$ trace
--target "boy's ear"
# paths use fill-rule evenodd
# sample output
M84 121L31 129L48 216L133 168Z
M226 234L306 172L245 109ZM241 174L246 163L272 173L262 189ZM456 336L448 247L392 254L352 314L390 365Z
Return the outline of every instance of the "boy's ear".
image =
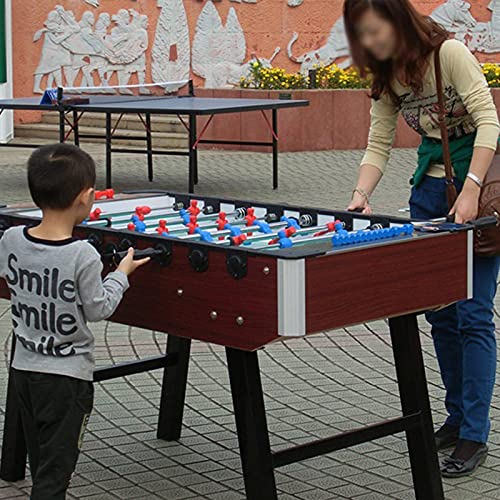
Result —
M84 189L81 193L79 197L80 204L87 205L94 202L95 190L94 188L87 188L89 189Z

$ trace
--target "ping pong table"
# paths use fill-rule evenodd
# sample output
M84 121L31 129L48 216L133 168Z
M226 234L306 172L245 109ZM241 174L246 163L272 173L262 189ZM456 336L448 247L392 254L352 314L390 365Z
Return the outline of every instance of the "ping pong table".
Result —
M148 175L149 181L153 180L153 155L187 156L189 160L189 192L193 193L198 180L198 145L203 144L222 144L272 147L273 189L278 188L278 110L309 105L307 100L196 97L191 90L189 95L181 96L161 96L85 95L85 103L57 101L52 104L40 104L40 98L17 98L0 100L0 115L6 110L25 110L55 112L59 113L59 142L66 142L72 134L76 145L80 145L80 139L104 139L106 155L105 159L106 179L106 188L112 188L112 153L134 153L147 155ZM215 115L260 111L271 135L271 141L214 140L202 138ZM176 115L188 132L188 150L153 149L152 115ZM140 118L145 130L145 137L125 137L115 133L122 118L125 114L135 114ZM86 112L105 114L105 134L79 133L79 122ZM123 139L145 141L146 148L113 147L113 139ZM209 116L198 135L197 126L197 117ZM35 147L31 144L9 143L1 146L14 147ZM114 122L113 115L119 116ZM266 114L270 110L271 118Z

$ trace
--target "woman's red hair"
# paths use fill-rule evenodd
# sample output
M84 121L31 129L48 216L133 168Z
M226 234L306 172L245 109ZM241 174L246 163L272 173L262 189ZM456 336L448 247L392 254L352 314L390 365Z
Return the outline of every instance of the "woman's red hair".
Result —
M395 103L399 100L390 85L395 77L395 68L398 68L398 76L403 79L402 83L411 87L416 94L422 91L425 74L430 54L444 41L448 38L449 34L443 27L430 18L419 13L408 0L345 0L344 7L344 19L352 56L355 64L363 77L370 75L373 81L371 95L374 99L378 99L384 94L388 94ZM398 39L398 51L392 59L385 61L380 61L376 59L366 50L362 47L357 34L356 26L363 14L370 8L383 18L392 23L396 31Z

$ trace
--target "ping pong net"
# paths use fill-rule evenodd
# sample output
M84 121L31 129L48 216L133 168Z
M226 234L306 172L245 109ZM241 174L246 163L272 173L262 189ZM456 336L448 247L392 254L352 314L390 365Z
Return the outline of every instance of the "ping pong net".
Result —
M126 85L103 86L89 87L91 86L73 87L66 87L60 86L56 88L47 89L43 95L40 104L45 105L57 105L61 106L75 104L87 104L92 101L107 102L112 102L133 101L143 99L162 98L188 96L190 97L194 96L194 88L192 80L181 80L158 83Z

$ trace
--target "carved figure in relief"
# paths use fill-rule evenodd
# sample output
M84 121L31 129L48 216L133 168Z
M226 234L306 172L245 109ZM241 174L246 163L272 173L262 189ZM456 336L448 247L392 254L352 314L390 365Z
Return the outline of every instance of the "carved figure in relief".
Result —
M36 32L34 36L34 41L37 42L43 38L42 55L35 73L34 90L35 93L42 93L41 82L43 77L47 75L47 86L62 85L63 81L62 68L71 66L71 54L62 47L62 43L73 33L65 28L59 5L53 11L49 12L47 19L44 24L44 28Z
M106 87L109 86L108 69L108 62L102 54L109 27L111 26L111 16L106 12L100 14L95 25L94 36L97 41L102 45L103 50L95 54L90 56L89 71L92 73L96 72L102 86Z
M269 59L259 57L253 53L251 59L242 65L237 68L233 68L233 71L229 75L227 80L229 84L234 86L238 85L242 77L249 77L251 70L251 65L255 62L259 62L263 67L270 68L272 67L272 62L281 50L281 48L277 47Z
M96 21L93 12L89 11L84 12L79 22L75 19L74 12L65 10L62 6L57 6L48 16L44 28L35 34L34 42L44 39L40 61L35 74L34 91L38 93L42 92L41 83L43 78L47 77L47 88L56 85L74 86L78 76L82 74L80 86L95 87L95 75L102 85L108 87L111 76L116 73L119 85L126 85L133 74L137 74L139 84L145 84L146 72L146 53L149 44L148 35L148 18L133 9L121 9L113 16L107 13L101 13ZM148 93L147 88L142 88L141 92Z
M431 17L450 31L455 34L455 38L465 43L473 51L492 53L500 51L500 2L497 0L493 0L488 4L488 9L492 11L492 16L490 22L477 22L470 12L471 4L464 0L448 0L438 7L432 12Z
M152 73L153 81L157 83L180 81L188 80L190 74L191 52L189 30L187 16L183 0L158 0L158 6L161 10L157 25L154 43L152 51ZM169 92L177 90L181 85L171 85L164 91Z
M431 14L432 19L439 23L449 31L453 33L462 32L468 29L472 29L476 26L477 22L470 12L470 4L463 0L446 0L446 2L436 8Z
M313 50L297 57L293 55L293 46L299 37L298 33L294 33L292 38L288 45L288 55L291 60L301 65L300 71L305 74L315 67L322 64L327 65L334 63L338 58L347 57L339 66L342 67L347 67L351 65L351 60L349 57L349 48L343 19L341 16L333 26L331 30L326 44L318 49Z
M192 66L195 73L205 79L205 86L209 88L226 87L229 83L230 76L239 73L246 56L246 43L245 36L238 19L235 9L231 7L225 27L217 10L212 2L207 2L199 16L193 43L192 54Z

